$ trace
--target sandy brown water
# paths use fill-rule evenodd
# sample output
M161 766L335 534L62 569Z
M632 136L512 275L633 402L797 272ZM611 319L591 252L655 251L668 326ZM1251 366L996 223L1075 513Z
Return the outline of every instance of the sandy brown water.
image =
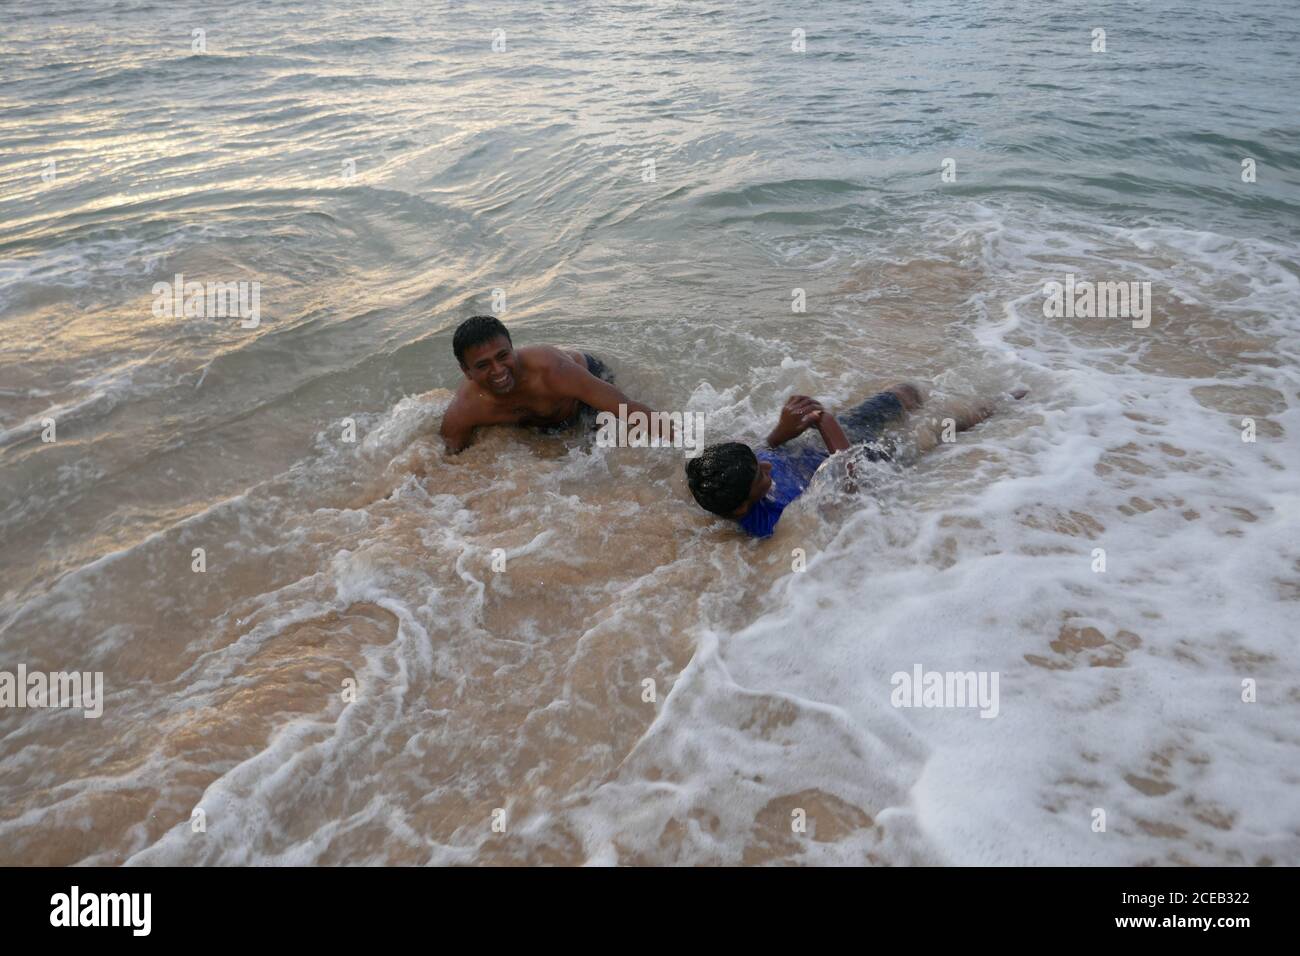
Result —
M885 4L868 24L852 9L821 5L810 56L790 58L784 9L662 10L652 23L628 9L517 11L508 58L483 53L500 9L459 3L460 33L435 29L424 6L392 0L359 17L338 6L212 7L209 54L190 53L187 11L120 4L102 21L59 10L0 14L5 86L0 155L0 670L102 672L105 713L0 708L0 864L1214 864L1300 863L1300 675L1295 652L1300 235L1296 234L1295 11L1260 17L1188 8L1155 35L1132 4L1106 7L1130 49L1104 60L1067 39L1093 26L1081 12L1046 20L952 4ZM607 360L627 393L662 409L706 414L706 438L760 440L787 394L808 393L839 409L898 381L917 381L930 400L903 428L904 464L860 465L857 493L824 480L785 514L773 540L752 543L690 502L678 450L596 449L588 437L492 429L450 461L435 436L459 373L449 343L458 321L498 311L517 340L579 346ZM176 275L262 283L258 329L152 315L152 285ZM1001 675L999 717L892 705L890 677L913 667ZM1151 322L1044 316L1043 284L1065 278L1153 282ZM1030 394L951 444L938 440L944 419L1017 385ZM1259 159L1258 182L1240 179L1243 154Z
M117 715L69 736L69 714L42 714L8 730L6 748L5 862L122 862L170 832L187 832L193 811L219 786L220 800L205 811L210 825L241 804L238 842L189 837L170 844L169 857L190 862L309 858L318 862L427 863L432 849L476 862L579 863L590 853L572 819L600 789L633 778L662 790L684 772L643 756L640 745L697 648L702 629L738 634L772 606L774 589L789 576L791 548L828 549L838 530L814 509L791 512L781 538L754 546L689 506L677 452L634 449L594 452L588 439L502 428L485 431L465 454L449 461L436 438L436 422L451 393L439 388L406 403L303 488L292 471L73 576L36 614L43 640L32 644L28 668L55 668L77 647L111 675L110 710ZM839 395L848 403L898 379L921 379L931 398L904 433L932 446L938 419L1011 382L971 365L960 306L989 278L956 256L860 270L834 290L827 319L770 319L755 330L805 359L751 399L736 385L742 418L761 423L786 391ZM1216 508L1146 489L1163 474L1214 474L1223 465L1166 439L1161 418L1133 412L1131 441L1105 448L1094 469L1104 492L1020 504L1013 518L1036 535L1016 548L1026 555L1058 553L1158 509L1183 522L1214 521L1221 536L1269 514L1265 507ZM999 446L1036 428L1059 399L1041 386L955 447L938 447L909 469L890 469L870 491L892 508L937 514L943 533L914 557L920 567L951 568L976 548L999 548L980 518L944 513L1018 471ZM1174 306L1160 316L1160 349L1114 359L1147 374L1199 380L1207 362L1247 373L1274 344L1200 308ZM814 787L770 795L734 847L745 863L800 859L785 805L814 808L821 841L876 831L876 812ZM1144 646L1141 621L1113 631L1080 625L1069 607L1024 661L1037 668L1120 667ZM684 853L696 833L726 838L712 799L661 825L657 838L617 850L624 863L727 858ZM1282 426L1266 416L1288 402L1272 388L1198 386L1191 394L1208 409L1261 415L1260 434L1281 437ZM738 729L760 743L796 719L789 702L758 694ZM1124 344L1124 333L1083 323L1051 332L1102 351ZM889 290L870 320L827 336L864 295ZM658 373L618 356L619 370L654 400ZM940 859L923 844L867 856L882 863ZM495 808L530 824L523 839L489 830ZM191 571L190 548L210 544L207 573ZM853 514L857 499L825 502L831 519ZM359 680L359 704L345 704L340 691L346 678ZM869 352L878 373L863 376L856 357ZM506 572L491 570L494 550L506 552ZM646 680L654 681L656 702L643 701ZM1158 815L1146 828L1179 828Z

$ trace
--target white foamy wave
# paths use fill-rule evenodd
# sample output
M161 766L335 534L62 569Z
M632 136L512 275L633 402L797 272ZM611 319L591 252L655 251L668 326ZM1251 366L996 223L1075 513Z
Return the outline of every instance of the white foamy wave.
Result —
M973 229L993 288L975 299L973 366L1032 383L1030 398L919 461L904 478L886 480L832 532L814 518L838 493L814 490L791 509L766 551L787 564L793 547L808 550L807 571L781 575L759 619L740 632L708 639L616 779L573 815L582 825L591 862L626 861L628 849L659 861L940 862L970 864L1296 863L1300 858L1295 776L1276 769L1296 762L1297 670L1289 633L1300 594L1295 442L1285 434L1300 428L1292 366L1224 361L1219 376L1168 374L1128 361L1131 351L1054 324L1040 312L1045 249L1064 266L1159 276L1183 303L1206 303L1244 334L1275 335L1278 355L1296 347L1295 252L1269 243L1167 229L1071 231L997 220L989 210ZM969 710L891 707L891 675L925 669L1000 675L1000 702L995 720ZM1242 442L1237 418L1205 406L1203 390L1227 383L1272 397L1256 443ZM772 840L800 811L819 820L813 839ZM728 410L716 395L698 395L701 403ZM1243 700L1244 681L1253 681L1259 698ZM968 381L969 367L948 376Z

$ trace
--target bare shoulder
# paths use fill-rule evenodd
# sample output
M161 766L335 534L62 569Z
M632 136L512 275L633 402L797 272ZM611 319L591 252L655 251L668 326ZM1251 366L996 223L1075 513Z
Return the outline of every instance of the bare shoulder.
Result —
M586 360L584 354L575 349L548 345L532 345L517 349L516 354L527 369L546 373L554 371L568 371L570 366L576 365L586 368Z
M546 390L572 395L580 374L587 372L585 356L575 350L546 345L530 346L528 356L521 356L527 378Z
M472 384L464 381L457 389L455 395L444 412L442 420L442 430L444 434L450 431L473 426L482 422L486 417L486 410Z

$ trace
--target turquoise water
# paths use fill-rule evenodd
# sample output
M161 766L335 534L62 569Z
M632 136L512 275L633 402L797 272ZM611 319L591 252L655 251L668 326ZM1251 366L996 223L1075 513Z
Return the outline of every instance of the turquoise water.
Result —
M1168 739L1172 687L1235 681L1264 666L1280 698L1295 685L1293 547L1297 328L1300 275L1300 13L1293 5L934 3L872 4L420 4L120 3L0 8L0 537L2 661L104 670L110 705L95 738L58 716L0 716L0 859L66 862L532 860L1010 862L1296 862L1294 711L1227 711L1185 700L1193 739ZM579 442L495 433L454 464L430 437L458 375L449 340L458 321L487 311L507 320L518 341L576 343L611 360L626 391L660 408L707 412L715 435L761 436L784 393L802 389L840 403L906 377L953 398L1029 384L1032 402L865 501L826 503L841 524L795 515L790 538L758 552L690 507L675 459L591 454ZM1002 668L1006 729L976 744L946 724L889 734L887 674L912 665L917 627L951 666ZM1046 321L1037 307L1043 282L1071 272L1156 285L1153 330ZM258 325L153 315L155 282L260 282ZM1126 832L1105 846L1058 830L1102 797L1069 791L1087 752ZM792 848L764 830L792 794L817 801L849 834ZM1130 728L1134 749L1040 736L1072 674L1082 739ZM1128 570L1109 593L1046 556L1090 552L1101 540ZM256 822L193 846L184 821L202 800ZM791 769L742 702L755 694L814 760ZM532 835L500 846L469 822L514 799ZM728 796L694 746L767 781ZM983 789L960 753L979 753L1007 784L952 806L937 794ZM1122 662L1082 668L1088 649L1058 630L1095 628ZM319 673L389 688L345 710ZM507 583L473 569L500 546L528 568ZM1130 782L1148 779L1172 752L1188 759L1159 798ZM636 695L647 674L686 701L646 711ZM1239 567L1259 593L1214 592L1214 567ZM784 572L793 546L823 556L803 580ZM17 754L34 743L66 754L39 772ZM348 754L362 769L339 791L326 782ZM189 556L201 544L221 571L196 578ZM1243 772L1274 781L1246 794L1224 782ZM1231 739L1197 737L1197 719L1238 731ZM1241 417L1258 420L1260 444L1238 441ZM357 426L359 447L339 443L345 420Z

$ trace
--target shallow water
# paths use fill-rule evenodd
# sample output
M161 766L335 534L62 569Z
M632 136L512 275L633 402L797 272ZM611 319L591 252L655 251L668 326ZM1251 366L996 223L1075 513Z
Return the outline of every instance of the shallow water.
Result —
M1297 480L1300 331L1300 135L1295 124L1300 16L1279 2L1220 12L1194 4L1095 3L1044 18L1032 4L924 5L615 5L371 4L88 4L45 13L0 9L0 669L103 671L106 700L98 721L69 710L0 710L0 863L1300 863ZM507 320L518 343L573 343L606 358L626 392L659 408L707 413L707 436L759 439L793 390L840 406L903 379L930 391L929 411L905 433L922 442L946 409L1023 384L1031 395L905 468L874 467L855 496L824 483L787 513L771 542L747 542L693 506L673 450L593 448L588 440L495 429L448 461L435 430L459 375L449 345L457 322L485 311ZM1152 282L1152 323L1043 316L1043 285L1066 277ZM154 316L152 286L179 273L205 281L259 281L260 323ZM999 674L999 714L891 706L891 675L914 668Z

